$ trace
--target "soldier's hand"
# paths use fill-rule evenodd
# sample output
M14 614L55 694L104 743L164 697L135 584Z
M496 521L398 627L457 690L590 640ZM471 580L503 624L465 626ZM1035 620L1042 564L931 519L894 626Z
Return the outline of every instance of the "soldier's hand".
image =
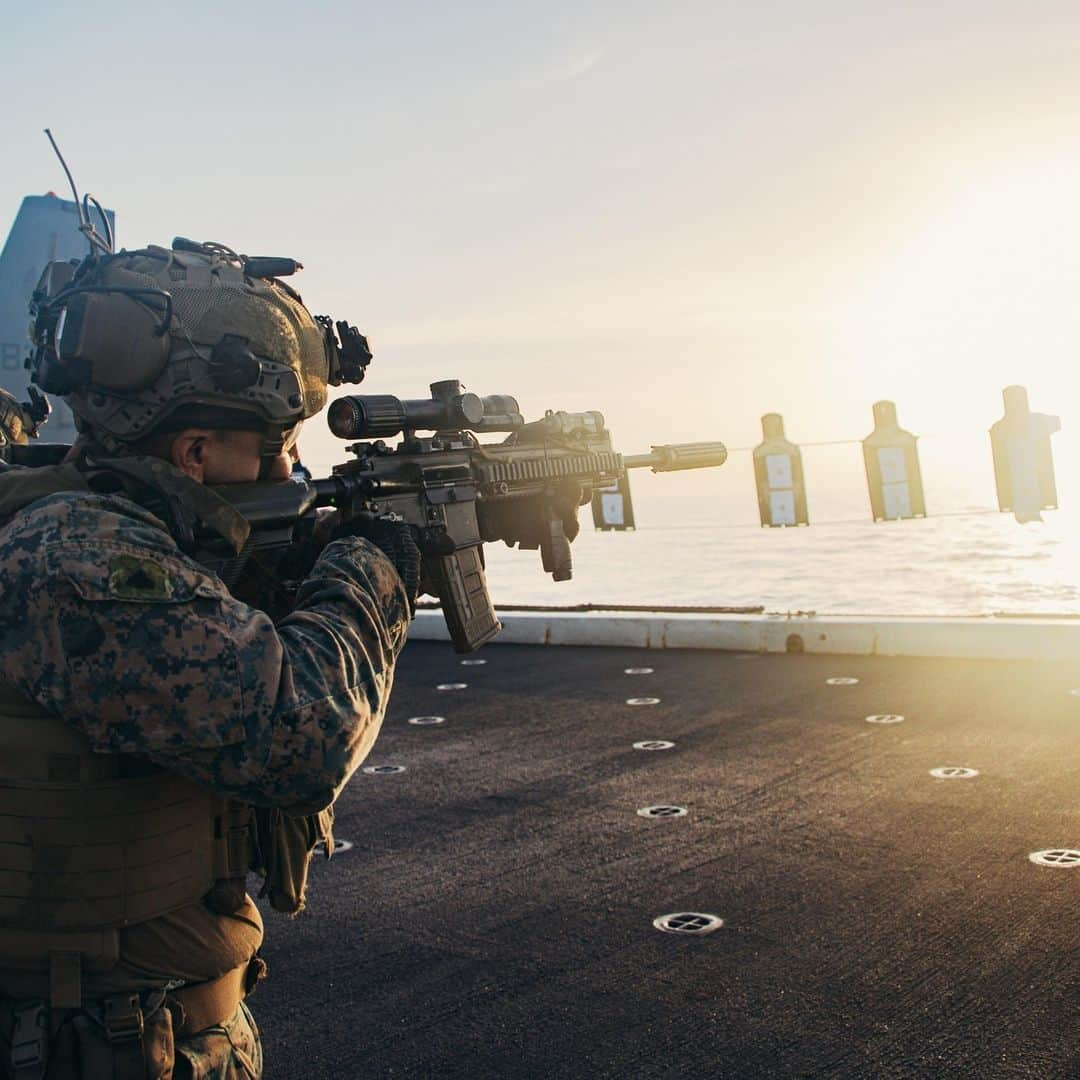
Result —
M408 598L411 614L415 613L415 606L421 583L421 555L412 528L404 524L381 520L360 523L351 521L338 525L334 535L336 539L345 536L359 536L374 544L391 560L402 581Z

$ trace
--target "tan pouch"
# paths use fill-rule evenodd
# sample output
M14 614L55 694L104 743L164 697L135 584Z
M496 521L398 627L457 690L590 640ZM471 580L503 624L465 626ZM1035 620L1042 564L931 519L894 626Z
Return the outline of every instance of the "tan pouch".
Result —
M298 914L305 906L306 888L311 856L316 844L323 843L327 859L332 853L334 844L332 832L333 820L333 805L317 813L293 817L277 809L256 808L257 864L253 869L263 875L264 883L259 895L268 897L271 905L275 910L289 914Z

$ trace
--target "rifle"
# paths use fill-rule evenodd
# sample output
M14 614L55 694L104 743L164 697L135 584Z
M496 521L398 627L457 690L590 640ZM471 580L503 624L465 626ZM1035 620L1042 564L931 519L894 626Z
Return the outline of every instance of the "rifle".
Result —
M601 412L547 412L541 420L526 423L513 396L464 393L459 380L433 382L429 399L405 400L389 395L347 395L332 402L327 419L331 431L340 438L362 440L345 447L351 458L333 468L330 477L311 479L295 475L290 483L233 484L214 488L252 525L249 540L239 557L203 535L195 557L230 585L253 553L283 552L310 533L319 507L334 507L348 529L362 536L364 524L382 520L409 526L421 551L424 581L439 598L455 651L467 654L493 638L501 628L488 595L482 549L484 541L521 539L521 547L538 546L527 538L537 535L543 567L557 581L572 578L572 559L562 517L554 505L557 494L572 491L581 506L590 500L592 488L618 482L631 469L648 467L657 472L720 466L728 451L721 442L653 446L650 453L624 456L615 451ZM509 433L503 442L480 443L478 433ZM392 448L382 440L401 434L401 442ZM523 533L519 517L531 518Z

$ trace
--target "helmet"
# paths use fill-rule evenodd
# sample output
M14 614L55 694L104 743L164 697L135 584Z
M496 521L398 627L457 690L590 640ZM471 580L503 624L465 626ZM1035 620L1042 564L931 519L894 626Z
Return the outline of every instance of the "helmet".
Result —
M328 320L313 318L297 293L274 276L293 273L300 265L288 259L248 258L217 244L198 244L178 238L171 249L156 247L91 256L79 263L50 263L31 304L35 349L29 361L35 384L65 397L79 425L113 450L157 433L197 425L257 429L279 444L302 420L320 411L326 403L328 382L343 382L341 355Z

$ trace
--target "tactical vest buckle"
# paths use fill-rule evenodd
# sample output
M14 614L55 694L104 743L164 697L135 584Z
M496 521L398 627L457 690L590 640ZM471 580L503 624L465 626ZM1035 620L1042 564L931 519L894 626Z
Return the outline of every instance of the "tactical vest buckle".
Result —
M37 1003L13 1009L13 1029L11 1039L11 1062L14 1075L20 1080L24 1077L38 1076L42 1075L46 1057L47 1042L46 1033L47 1012L44 1003Z
M144 1017L138 994L117 994L102 999L102 1018L106 1036L110 1044L141 1040L144 1033Z

